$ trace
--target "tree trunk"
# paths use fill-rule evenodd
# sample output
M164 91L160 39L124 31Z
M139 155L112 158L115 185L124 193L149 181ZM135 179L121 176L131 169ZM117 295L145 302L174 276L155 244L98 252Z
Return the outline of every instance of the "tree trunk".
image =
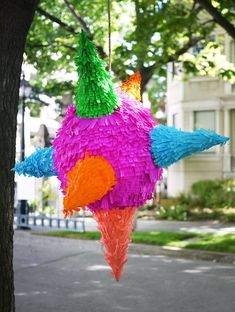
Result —
M11 312L15 311L14 294L13 269L13 208L14 186L14 175L11 169L14 165L15 161L15 148L18 100L19 86L24 47L27 34L36 8L37 0L2 0L0 4L0 99L0 184L1 188L0 193L0 312Z

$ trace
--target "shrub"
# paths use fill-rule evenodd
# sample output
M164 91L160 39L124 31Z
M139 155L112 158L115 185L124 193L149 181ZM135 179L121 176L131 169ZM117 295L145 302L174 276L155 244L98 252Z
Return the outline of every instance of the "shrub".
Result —
M182 193L176 198L161 199L160 204L160 208L156 207L155 201L150 201L139 211L139 217L162 219L182 221L191 220L218 220L226 222L235 222L235 179L228 179L226 180L207 180L194 183L189 194Z
M173 205L169 207L165 207L161 206L157 214L160 219L174 220L181 221L186 221L188 218L188 210L187 205L183 205L177 204L178 205Z
M235 179L231 179L233 180L225 180L223 184L224 197L225 201L226 202L228 207L235 207Z
M183 205L187 205L189 207L194 207L195 205L195 201L190 194L181 193L177 198L178 203Z
M212 208L217 207L228 207L235 206L235 180L203 180L205 181L200 181L193 184L191 189L192 197L190 206L208 207Z

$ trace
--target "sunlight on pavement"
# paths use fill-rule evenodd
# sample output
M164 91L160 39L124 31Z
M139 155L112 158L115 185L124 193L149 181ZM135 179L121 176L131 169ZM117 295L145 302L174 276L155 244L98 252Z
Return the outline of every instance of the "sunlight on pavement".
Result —
M93 266L89 266L85 269L88 271L92 271L103 270L110 270L110 268L106 265L91 265Z

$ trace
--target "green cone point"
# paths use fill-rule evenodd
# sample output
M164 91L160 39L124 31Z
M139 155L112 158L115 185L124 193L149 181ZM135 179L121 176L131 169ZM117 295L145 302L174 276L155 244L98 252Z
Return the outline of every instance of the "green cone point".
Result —
M120 104L118 95L116 94L112 83L110 77L105 68L105 64L98 55L95 44L87 38L85 31L78 35L79 39L79 46L77 50L78 54L75 58L75 62L79 79L77 84L75 101L76 105L76 115L77 115L83 118L90 118L101 117L104 115L110 115L118 108Z

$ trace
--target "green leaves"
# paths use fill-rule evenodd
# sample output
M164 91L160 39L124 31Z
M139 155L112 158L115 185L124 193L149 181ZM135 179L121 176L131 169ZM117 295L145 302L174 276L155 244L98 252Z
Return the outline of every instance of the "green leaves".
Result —
M223 46L219 45L215 42L209 42L196 56L190 53L186 53L180 57L180 61L182 62L185 74L185 77L193 75L202 76L217 77L217 76L225 80L229 80L231 83L235 83L235 65L229 62L226 58L222 51Z
M198 5L194 5L194 0L140 0L136 1L130 0L112 1L112 68L117 80L122 80L132 73L143 67L146 72L152 64L156 64L153 73L154 77L153 82L157 83L160 77L166 77L166 63L173 60L177 62L181 56L199 41L205 45L212 41L211 36L216 26L211 16ZM45 79L49 82L52 77L55 82L55 78L61 70L66 73L75 71L74 60L76 53L77 41L73 33L81 31L81 25L66 7L64 0L40 0L40 7L56 18L54 21L37 11L27 40L25 61L35 66L38 71L37 78L44 83ZM90 31L94 43L102 48L101 55L107 54L108 31L107 16L107 1L99 0L90 1L84 0L68 0L77 15L83 19ZM227 20L234 21L234 0L213 0L213 4ZM198 68L200 61L202 69L205 60L197 58L197 65L189 60L183 61L187 72L199 73ZM224 79L232 79L232 69L226 65L226 70L222 69L216 72L212 70L210 74L217 74ZM204 51L209 54L213 53L213 46ZM214 68L213 62L208 62L208 68ZM164 92L165 88L165 80L160 86ZM57 94L61 96L61 91L58 87ZM63 80L64 75L60 75L59 79ZM61 23L54 22L57 18Z

